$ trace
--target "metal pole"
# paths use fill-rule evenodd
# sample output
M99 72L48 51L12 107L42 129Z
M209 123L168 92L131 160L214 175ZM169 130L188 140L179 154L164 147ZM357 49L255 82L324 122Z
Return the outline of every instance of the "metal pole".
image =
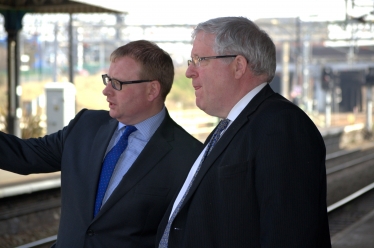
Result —
M19 87L19 55L17 42L18 38L18 31L8 31L8 92L8 110L7 129L8 133L12 134L16 136L21 137L20 124L20 119L22 116L22 111L19 106L19 96L17 93L17 87Z
M326 92L326 102L325 123L325 127L330 127L331 125L331 89L328 89Z
M372 106L373 108L372 99L372 87L371 85L367 85L367 106L366 123L366 129L370 134L372 131Z
M302 87L301 82L302 71L301 70L302 57L301 52L301 21L299 17L297 17L296 20L296 52L295 71L295 83L297 87ZM303 102L302 95L299 104L299 105L304 103Z
M69 82L73 83L74 85L74 69L73 52L73 17L71 13L69 15L69 24L68 28L69 36Z
M7 132L16 136L21 137L20 123L20 119L22 116L22 110L19 105L19 99L21 92L19 74L20 59L19 48L18 41L19 43L19 32L22 28L22 19L25 13L21 11L3 11L4 21L4 27L8 34L7 46L8 78L8 102L7 125Z
M289 99L289 58L290 46L289 42L284 42L283 45L282 67L282 76L281 93L285 98Z
M303 51L302 70L302 76L303 74L302 83L303 90L302 95L302 101L306 112L311 112L311 104L309 104L309 99L308 95L309 89L309 61L310 45L308 41L304 41L303 44Z
M57 82L57 61L58 55L57 57L58 49L58 40L57 42L58 36L57 38L58 32L58 25L56 21L54 29L54 58L53 75L53 82Z

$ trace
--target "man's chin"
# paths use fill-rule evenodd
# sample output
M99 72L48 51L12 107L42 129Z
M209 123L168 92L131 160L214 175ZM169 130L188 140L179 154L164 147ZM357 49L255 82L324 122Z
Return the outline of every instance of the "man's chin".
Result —
M116 116L113 110L110 109L109 111L109 115L113 118L116 119Z
M195 103L197 107L203 111L204 111L205 108L204 108L203 104L200 103L202 102L200 102L196 99Z

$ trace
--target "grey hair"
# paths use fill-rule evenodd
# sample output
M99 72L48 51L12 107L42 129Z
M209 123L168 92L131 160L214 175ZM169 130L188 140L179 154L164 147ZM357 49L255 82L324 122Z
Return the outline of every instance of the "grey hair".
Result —
M220 18L211 19L205 22L199 23L194 30L192 34L192 38L195 39L198 33L202 31L206 33L215 35L215 43L213 50L219 55L241 55L246 58L251 69L255 75L267 75L267 82L270 83L274 77L276 68L276 51L274 43L267 33L259 28L255 23L244 17L218 17Z

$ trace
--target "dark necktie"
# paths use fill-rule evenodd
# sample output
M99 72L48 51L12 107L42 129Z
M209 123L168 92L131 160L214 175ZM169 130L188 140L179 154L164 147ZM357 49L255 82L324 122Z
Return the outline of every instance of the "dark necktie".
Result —
M105 194L110 180L115 167L118 160L126 148L128 144L128 138L131 133L137 130L135 126L126 126L125 130L116 145L109 151L104 160L101 171L97 192L95 203L94 214L94 218L100 210L104 196Z
M159 248L167 248L168 246L168 242L171 225L174 219L178 213L183 202L200 168L203 162L219 139L222 132L222 131L226 129L230 121L229 119L223 119L218 125L211 139L208 144L204 154L199 164L193 177L186 190L186 191L175 209L170 218L160 241Z

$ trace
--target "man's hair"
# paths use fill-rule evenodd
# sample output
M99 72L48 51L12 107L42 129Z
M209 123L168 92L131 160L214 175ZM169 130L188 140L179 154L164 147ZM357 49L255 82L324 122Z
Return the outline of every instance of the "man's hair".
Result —
M255 23L244 17L221 17L206 21L206 22L199 23L192 33L192 38L195 39L197 34L201 31L209 34L213 34L216 36L213 50L219 55L241 55L246 58L251 69L255 75L267 75L267 82L270 83L274 77L276 68L276 50L273 42L266 32L260 29Z
M140 79L159 80L161 87L161 97L165 100L172 87L174 76L174 69L173 62L169 54L154 43L144 40L140 40L136 41L130 42L114 50L110 56L110 61L114 63L116 59L128 56L136 61L140 64L141 68L139 75Z

